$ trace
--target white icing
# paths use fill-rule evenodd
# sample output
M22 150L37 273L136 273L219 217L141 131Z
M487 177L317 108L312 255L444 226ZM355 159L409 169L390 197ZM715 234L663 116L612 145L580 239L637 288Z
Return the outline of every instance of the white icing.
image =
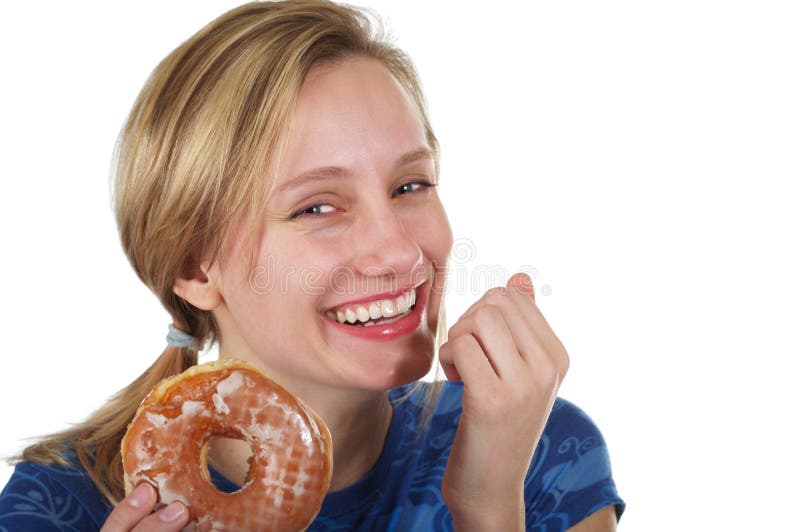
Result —
M256 440L267 442L269 445L277 445L282 441L284 434L284 430L273 426L267 423L262 424L254 423L245 428Z
M218 414L226 415L230 413L230 409L218 392L212 395L212 400L216 410Z
M197 401L187 401L183 403L181 416L191 416L203 411L205 407L203 402Z
M142 453L137 453L136 458L137 456L137 471L145 471L149 470L153 468L155 464L155 462L151 460L144 460L150 458L150 456Z
M302 430L300 435L301 439L304 444L309 446L312 445L312 436L309 431L305 430Z
M277 464L275 460L268 460L266 468L266 474L263 480L264 484L268 485L272 482L271 479L275 477L279 470Z
M168 419L164 415L160 414L156 414L151 412L146 412L146 419L153 425L157 427L160 426L164 426L168 423Z
M189 507L190 502L180 488L176 489L172 487L173 481L167 475L162 473L156 476L156 481L159 485L160 500L166 504L168 504L174 501L178 501Z
M217 392L223 400L241 388L244 383L244 379L242 373L237 371L235 371L217 385Z
M190 501L179 491L174 490L163 487L160 490L161 500L167 504L167 501L171 502L178 501L188 507L190 505Z

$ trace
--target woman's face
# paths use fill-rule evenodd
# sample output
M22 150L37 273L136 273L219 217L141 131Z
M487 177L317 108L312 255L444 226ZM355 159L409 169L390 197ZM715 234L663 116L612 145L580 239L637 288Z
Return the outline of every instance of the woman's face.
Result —
M435 187L426 186L436 182L435 168L417 108L392 75L378 61L354 57L339 63L313 67L299 93L286 158L265 211L265 227L258 237L257 265L250 270L242 233L234 242L221 267L215 265L207 272L222 296L222 303L213 311L221 329L221 355L255 361L294 392L322 385L336 388L387 389L422 377L430 368L447 258L452 242L450 226ZM371 319L371 326L338 322L337 317ZM413 292L415 307L405 310Z

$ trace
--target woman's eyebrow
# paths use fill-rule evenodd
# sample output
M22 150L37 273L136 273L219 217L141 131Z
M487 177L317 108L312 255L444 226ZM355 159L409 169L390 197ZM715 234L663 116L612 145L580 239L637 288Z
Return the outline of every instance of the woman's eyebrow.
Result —
M304 172L282 184L277 189L278 192L284 192L288 190L302 186L310 182L350 176L350 172L344 168L333 166L326 166L317 168ZM401 155L395 163L395 169L419 160L426 159L433 159L435 154L428 148L420 148Z
M422 159L434 159L434 154L429 148L425 147L415 150L411 151L401 156L396 163L395 167L400 167Z

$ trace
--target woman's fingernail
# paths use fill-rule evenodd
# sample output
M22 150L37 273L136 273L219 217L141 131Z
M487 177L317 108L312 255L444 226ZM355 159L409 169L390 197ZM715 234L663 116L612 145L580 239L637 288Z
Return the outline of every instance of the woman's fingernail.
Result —
M176 520L182 516L186 508L181 503L176 501L170 504L158 512L159 519L164 522L172 522Z
M527 273L523 273L518 276L517 286L524 292L531 294L535 291L530 277Z
M147 483L141 483L134 489L128 497L127 500L130 505L137 508L142 506L146 504L150 497L150 493L152 489Z

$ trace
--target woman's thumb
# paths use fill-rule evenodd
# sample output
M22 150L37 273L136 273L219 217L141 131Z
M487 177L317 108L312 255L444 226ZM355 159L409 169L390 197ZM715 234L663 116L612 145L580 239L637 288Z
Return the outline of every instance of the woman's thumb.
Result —
M508 281L507 288L517 288L520 292L528 294L535 300L535 291L530 276L523 272L517 272Z

